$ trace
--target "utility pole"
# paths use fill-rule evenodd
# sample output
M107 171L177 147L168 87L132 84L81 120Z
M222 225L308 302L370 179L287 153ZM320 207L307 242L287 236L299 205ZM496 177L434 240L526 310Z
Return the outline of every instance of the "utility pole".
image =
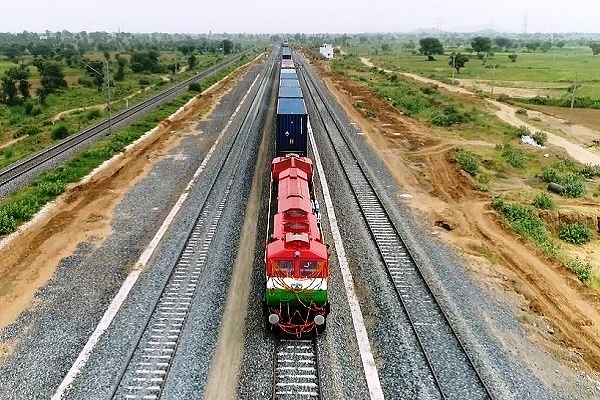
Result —
M495 65L492 65L492 76L491 87L491 91L490 95L493 99L494 91L495 69Z
M452 85L454 85L455 71L455 58L456 56L454 52L452 55Z

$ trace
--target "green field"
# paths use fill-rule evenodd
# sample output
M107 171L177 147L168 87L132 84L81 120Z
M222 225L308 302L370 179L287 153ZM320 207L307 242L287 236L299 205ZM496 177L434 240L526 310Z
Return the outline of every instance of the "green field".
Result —
M589 47L567 47L560 49L554 48L547 52L515 52L517 58L516 62L511 62L507 56L513 52L500 52L488 57L484 60L479 60L473 55L460 72L454 74L454 78L471 79L483 82L494 81L494 85L499 86L526 88L554 88L553 95L561 96L567 94L567 89L577 80L577 96L583 97L600 98L600 56L593 57ZM461 48L445 48L445 54L436 56L436 61L427 61L425 56L400 50L400 45L392 45L390 51L386 52L371 45L355 45L343 50L349 53L370 58L374 64L386 69L407 71L448 82L452 80L453 72L449 64L451 52L466 52Z

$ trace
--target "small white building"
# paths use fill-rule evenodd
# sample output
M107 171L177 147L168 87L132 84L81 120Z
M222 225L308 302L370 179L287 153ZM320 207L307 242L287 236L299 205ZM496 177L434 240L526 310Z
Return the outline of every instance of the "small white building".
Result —
M320 48L320 53L325 57L329 59L333 59L334 55L333 46L332 44L323 44Z

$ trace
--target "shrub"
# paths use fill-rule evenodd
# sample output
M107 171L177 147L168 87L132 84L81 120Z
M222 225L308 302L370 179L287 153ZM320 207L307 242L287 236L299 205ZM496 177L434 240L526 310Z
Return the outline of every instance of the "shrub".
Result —
M501 155L505 160L508 164L516 168L520 168L524 167L526 160L524 152L520 150L513 148L510 144L506 144L502 146L502 151Z
M86 113L86 119L89 120L97 119L97 118L101 117L101 112L99 109L95 108L90 108Z
M490 189L489 182L490 184L490 178L488 175L484 174L479 174L477 178L477 181L474 186L474 189L480 191L484 192L488 192Z
M474 156L474 155L467 151L462 149L456 149L454 155L454 159L458 162L462 169L470 175L474 177L477 175L479 167L478 162Z
M590 228L585 225L578 222L576 222L564 226L560 229L558 235L560 239L569 243L575 244L579 245L587 243L592 239L592 232Z
M515 231L519 234L531 240L539 246L550 251L549 235L542 220L532 213L530 209L520 204L509 204L500 197L496 196L492 201L492 207L501 213Z
M589 284L592 280L593 276L591 263L584 263L577 258L568 263L568 268L572 270L576 275L581 282Z
M575 198L582 197L586 191L584 183L580 175L576 174L569 174L564 177L560 183L565 187L564 195L568 197Z
M553 168L548 166L543 166L542 171L538 176L542 180L547 183L553 182L557 183L561 180L560 176L557 171Z
M588 179L592 179L596 176L600 176L600 167L594 165L586 164L579 172L579 174Z
M546 210L554 208L554 202L552 198L549 194L545 193L543 193L536 196L535 197L532 204L536 207L540 209L544 209Z
M523 108L518 108L515 112L515 114L520 115L527 115L527 110Z
M68 128L63 124L59 124L53 128L51 132L51 138L54 140L60 140L65 138L69 135Z
M538 131L532 135L532 137L538 145L542 146L546 146L547 142L548 142L547 133L542 131Z
M514 128L514 134L519 138L523 137L524 136L531 136L531 132L530 131L527 127L523 126L518 126L520 127Z
M193 82L189 84L188 90L192 92L196 92L198 93L202 92L201 84L198 82Z

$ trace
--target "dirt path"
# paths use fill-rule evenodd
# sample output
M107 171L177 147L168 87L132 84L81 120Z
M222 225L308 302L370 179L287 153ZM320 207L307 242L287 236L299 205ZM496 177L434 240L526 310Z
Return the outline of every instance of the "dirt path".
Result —
M332 73L327 63L315 62L326 85L365 134L365 138L379 154L395 178L413 198L407 201L411 206L424 212L430 217L432 231L446 242L456 247L467 258L474 277L506 301L506 305L521 319L531 341L542 343L557 358L572 368L571 377L577 377L577 370L600 371L600 296L590 288L580 283L572 273L562 266L549 260L528 242L519 238L490 206L489 194L474 191L472 180L453 160L453 150L458 139L437 133L435 129L403 116L385 100L373 95L367 86ZM552 144L563 147L575 158L585 163L600 162L597 155L556 135L548 135L552 140ZM529 355L523 361L544 381L551 385L565 385L564 380L550 371L545 371L535 356ZM502 103L490 102L501 117L517 126L526 124L515 116L515 109ZM405 72L408 77L425 83L437 85L461 96L474 94L462 88L445 84ZM369 118L354 105L360 98L366 110L377 110L377 118ZM448 231L435 226L434 221L444 221L452 230ZM519 181L514 184L524 188L524 183ZM511 343L512 339L507 337L503 342ZM367 59L362 60L367 65L372 66ZM503 332L496 332L501 339ZM587 249L592 252L599 249Z
M549 144L564 148L569 155L574 159L584 164L600 165L600 156L582 147L551 132L545 131L547 135ZM534 115L539 118L548 125L556 129L564 132L575 138L582 136L585 138L594 137L600 139L600 132L584 127L574 127L566 121L540 113ZM540 129L520 119L516 113L517 107L513 106L490 99L484 99L490 104L494 106L497 110L494 114L501 120L515 127L525 126L533 133L540 131ZM411 73L399 71L394 71L386 70L386 72L391 72L398 73L420 82L436 85L445 89L450 92L465 94L475 96L475 93L461 87L447 84ZM371 67L375 66L366 58L361 56L361 61L366 65Z

